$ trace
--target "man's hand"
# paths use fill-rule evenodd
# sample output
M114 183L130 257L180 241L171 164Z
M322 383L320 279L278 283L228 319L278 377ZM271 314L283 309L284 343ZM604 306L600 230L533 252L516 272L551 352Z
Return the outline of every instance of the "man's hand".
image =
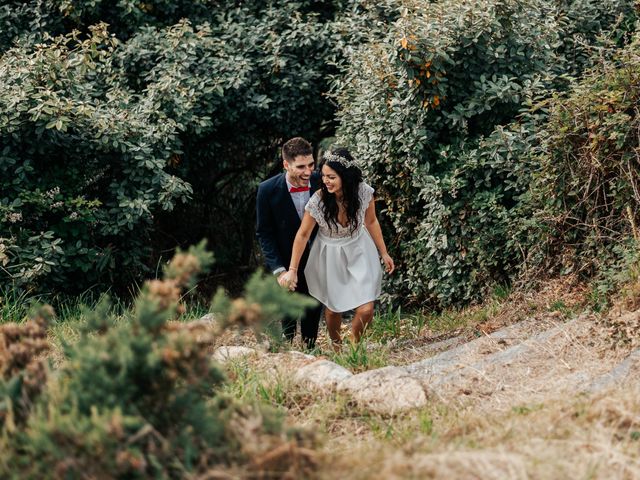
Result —
M297 275L297 271L293 270L289 270L288 272L284 273L279 281L280 285L287 288L291 291L295 291L297 287L297 283L298 279Z
M278 274L277 279L278 284L282 287L287 288L288 286L285 282L284 284L285 278L285 276L287 273L286 269Z

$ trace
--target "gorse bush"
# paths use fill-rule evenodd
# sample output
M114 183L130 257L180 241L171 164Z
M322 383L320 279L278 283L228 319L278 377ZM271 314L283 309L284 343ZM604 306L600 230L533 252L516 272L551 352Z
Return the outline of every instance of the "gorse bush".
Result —
M393 298L425 305L443 306L473 300L493 282L505 282L526 256L531 244L522 244L513 223L520 214L536 166L531 154L540 142L535 130L547 117L546 107L528 111L593 63L594 54L621 42L635 15L632 2L570 2L563 4L541 0L479 0L471 2L446 1L424 4L396 2L402 14L382 39L371 40L352 53L345 76L337 81L335 94L340 106L338 139L352 146L360 157L384 207L383 211L395 237L391 243L401 263L397 273L387 281Z
M273 278L254 278L248 288L247 299L231 301L219 293L217 303L234 305L227 316L219 306L215 324L199 321L188 323L172 321L180 311L180 292L212 261L201 245L184 253L179 251L166 270L165 279L146 282L127 321L115 323L106 300L87 314L87 322L78 341L65 347L65 359L57 371L47 376L46 359L37 355L46 348L42 319L24 325L8 324L0 327L0 353L3 367L0 371L0 420L1 434L0 472L3 478L182 478L191 474L204 474L215 468L230 469L234 464L238 474L262 475L260 468L270 468L270 475L312 476L310 452L297 447L309 445L304 432L285 432L277 414L251 405L242 405L218 394L224 375L211 358L210 347L216 334L228 324L255 327L286 314L300 315L308 302L279 288ZM278 453L282 444L288 447Z

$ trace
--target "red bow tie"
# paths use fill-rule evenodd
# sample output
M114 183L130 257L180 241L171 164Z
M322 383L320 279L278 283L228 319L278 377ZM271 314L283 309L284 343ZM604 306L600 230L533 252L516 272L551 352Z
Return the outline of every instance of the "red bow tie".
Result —
M303 192L311 190L310 189L309 185L305 187L291 187L289 191L291 193Z

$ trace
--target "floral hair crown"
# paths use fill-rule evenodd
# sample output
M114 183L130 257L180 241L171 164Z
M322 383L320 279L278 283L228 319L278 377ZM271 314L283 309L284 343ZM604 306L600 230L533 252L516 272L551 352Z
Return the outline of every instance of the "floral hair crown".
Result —
M346 168L349 168L353 166L357 166L356 160L349 160L344 157L331 152L326 152L323 156L325 162L334 162L338 163L342 165Z

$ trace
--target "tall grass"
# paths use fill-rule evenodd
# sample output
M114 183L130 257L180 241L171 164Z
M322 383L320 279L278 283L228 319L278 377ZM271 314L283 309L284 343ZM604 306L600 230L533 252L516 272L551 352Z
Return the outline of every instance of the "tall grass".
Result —
M377 313L373 321L367 329L367 337L373 342L385 344L394 339L403 338L415 338L421 335L427 323L427 318L422 312L404 313L400 307L394 309L389 306L386 310Z
M352 342L348 341L344 343L341 351L335 352L329 354L332 361L356 373L363 371L382 367L387 364L387 353L386 349L368 349L365 337L358 342Z
M0 288L0 323L19 322L26 316L32 304L39 302L39 297L31 295L25 292L20 292L11 288Z

